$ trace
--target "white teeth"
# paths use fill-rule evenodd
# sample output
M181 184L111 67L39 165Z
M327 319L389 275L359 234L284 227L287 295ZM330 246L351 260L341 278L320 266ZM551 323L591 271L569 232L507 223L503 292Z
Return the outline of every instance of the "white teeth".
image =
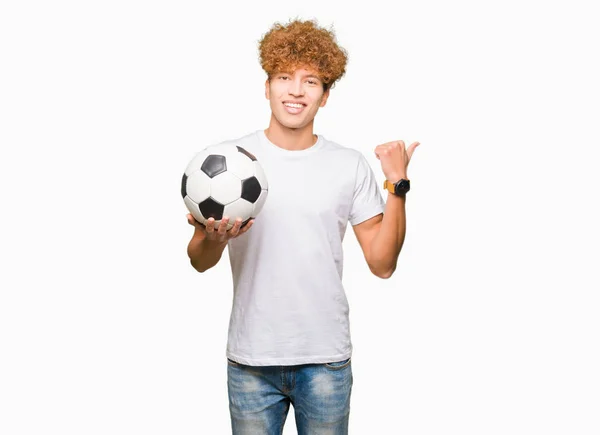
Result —
M288 103L284 103L284 105L289 106L287 107L300 108L304 106L301 104Z

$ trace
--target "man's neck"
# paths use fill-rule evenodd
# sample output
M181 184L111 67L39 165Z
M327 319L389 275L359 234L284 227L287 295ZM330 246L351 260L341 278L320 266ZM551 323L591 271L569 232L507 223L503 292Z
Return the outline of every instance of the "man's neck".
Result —
M318 138L313 132L313 123L311 123L302 128L296 129L291 129L281 125L272 119L268 128L264 130L265 134L270 142L281 148L292 151L297 151L306 149L312 147L316 142Z

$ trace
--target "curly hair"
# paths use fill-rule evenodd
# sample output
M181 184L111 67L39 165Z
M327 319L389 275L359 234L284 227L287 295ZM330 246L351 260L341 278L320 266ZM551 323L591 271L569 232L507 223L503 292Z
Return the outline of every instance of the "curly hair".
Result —
M259 42L260 65L267 74L269 79L278 72L290 72L299 67L307 66L317 71L323 83L324 90L331 88L345 74L348 57L347 51L338 45L333 31L318 26L316 21L312 20L303 21L296 19L285 25L276 22Z

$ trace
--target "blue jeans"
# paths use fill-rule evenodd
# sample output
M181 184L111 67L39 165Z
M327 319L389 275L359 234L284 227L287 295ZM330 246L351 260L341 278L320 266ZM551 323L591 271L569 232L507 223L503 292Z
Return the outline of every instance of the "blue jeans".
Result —
M322 434L347 435L350 406L350 399L353 379L350 359L342 361L323 364L309 364L290 366L250 366L241 364L228 359L227 377L230 413L233 435L281 435L290 405L294 407L296 424L298 435L318 435Z

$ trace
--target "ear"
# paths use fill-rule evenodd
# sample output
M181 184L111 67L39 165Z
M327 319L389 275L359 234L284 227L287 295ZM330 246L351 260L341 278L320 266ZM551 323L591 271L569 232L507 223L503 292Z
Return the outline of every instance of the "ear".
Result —
M268 101L270 98L270 91L269 87L270 81L267 77L267 79L265 83L265 96Z
M322 99L319 107L324 107L326 104L327 100L329 96L330 90L330 88L325 91L322 97Z

